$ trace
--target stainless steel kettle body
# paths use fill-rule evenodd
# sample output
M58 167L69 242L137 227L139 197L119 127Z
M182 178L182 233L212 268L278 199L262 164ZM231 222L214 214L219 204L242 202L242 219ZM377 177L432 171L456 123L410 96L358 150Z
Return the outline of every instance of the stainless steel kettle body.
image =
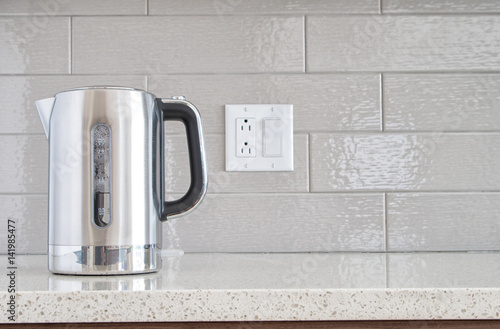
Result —
M119 87L83 87L58 93L55 97L37 101L37 108L49 142L49 219L48 246L49 268L53 273L93 275L144 273L157 271L161 266L162 231L161 222L169 218L189 212L203 199L207 188L207 174L201 120L197 109L183 98L159 99L152 94L141 90ZM179 120L185 124L189 150L191 183L187 193L179 200L164 202L164 145L163 140L165 120Z

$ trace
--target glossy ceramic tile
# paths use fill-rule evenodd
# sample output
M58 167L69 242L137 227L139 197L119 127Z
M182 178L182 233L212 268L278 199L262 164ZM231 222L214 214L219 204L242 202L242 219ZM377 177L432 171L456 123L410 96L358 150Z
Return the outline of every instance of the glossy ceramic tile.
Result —
M146 0L106 0L108 1L92 0L83 1L75 0L47 0L43 1L31 0L1 0L0 15L135 15L146 14Z
M347 190L454 190L476 191L485 190L498 190L500 186L500 173L497 168L500 157L500 134L481 134L436 133L432 134L381 134L359 135L311 134L311 191L316 192L327 192Z
M133 87L141 89L146 89L146 80L145 76L91 76L65 75L61 76L43 75L35 76L0 76L0 89L2 92L0 95L0 103L3 104L0 108L0 115L2 118L2 123L0 126L0 133L43 133L43 129L35 107L35 101L41 99L51 97L56 93L74 87L93 85L117 85Z
M230 192L241 193L294 192L308 192L308 136L304 134L294 135L294 171L284 172L225 172L225 138L223 134L211 135L205 134L205 142L209 180L209 193L226 193ZM189 173L189 166L186 140L183 135L177 136L167 136L165 142L166 158L165 162L166 178L165 192L181 193L187 190L190 182Z
M104 276L64 276L51 274L47 269L47 256L20 256L18 267L22 269L23 280L19 282L19 291L111 291L172 290L177 291L187 289L271 289L307 287L311 289L338 288L385 288L385 255L360 253L325 254L224 254L191 253L176 257L163 257L163 267L159 273L146 275ZM0 284L7 282L2 276ZM9 285L1 285L3 289Z
M303 17L275 17L271 16L255 17L152 17L74 17L73 22L73 73L145 73L150 74L173 73L204 73L215 72L220 73L243 72L302 72L304 68L303 47L304 49Z
M376 288L403 289L414 288L418 289L481 288L498 288L500 279L498 275L500 260L500 254L496 253L393 253L386 255L378 253L335 253L325 254L311 253L291 254L287 253L271 254L191 253L176 257L163 257L163 269L157 274L151 274L127 276L71 276L53 275L47 269L47 257L43 255L24 255L17 258L21 277L18 287L20 293L34 291L41 292L130 291L222 289L357 289ZM7 285L8 276L0 276L0 288L5 292ZM385 280L386 268L388 276L387 285Z
M27 136L19 135L0 135L0 150L2 155L0 169L0 176L3 178L0 182L0 193L48 193L48 142L45 135L31 135Z
M387 223L388 250L395 251L410 251L417 250L421 251L458 250L500 250L500 193L454 193L450 194L442 193L416 193L393 194L389 193L387 199L387 208L388 212Z
M186 252L250 252L343 251L382 251L384 247L383 208L383 194L305 194L208 194L202 204L193 212L176 220L172 220L164 223L164 249L181 249ZM47 195L0 196L0 208L7 217L15 220L18 231L18 253L46 253L47 239Z
M183 95L198 107L202 116L205 133L221 133L225 132L224 119L224 104L264 103L293 104L294 108L294 132L352 130L380 130L380 83L378 74L344 75L316 74L258 75L166 75L149 77L149 90L158 95Z
M500 286L500 254L496 253L448 253L440 253L388 254L388 288L395 288L484 288L490 287L492 288Z
M54 74L63 73L69 73L70 43L70 19L65 17L27 16L25 17L0 17L0 74L38 74L49 73Z
M500 44L497 37L500 32L500 17L492 15L470 16L399 16L383 15L385 16L332 17L307 17L307 72L339 71L411 71L434 70L458 71L467 70L499 70L500 66L497 55L500 50Z
M338 0L334 1L322 0L318 1L298 0L280 0L268 1L264 0L252 1L218 1L192 0L149 0L149 9L150 15L260 15L264 13L273 15L290 14L323 14L346 13L379 13L379 5L378 0Z
M500 75L495 74L388 74L383 76L384 106L384 121L386 130L426 130L449 131L491 131L500 129L500 112L498 108L500 104Z
M7 218L15 221L17 243L15 251L19 254L25 253L36 254L47 253L48 211L48 201L46 195L0 195L0 211L5 220L4 224L0 228L0 233L2 237L0 240L1 253L6 253L7 249L7 233Z
M384 0L382 3L382 9L383 13L487 13L485 14L491 13L500 12L500 3L496 0Z
M384 251L384 214L383 197L382 193L362 194L275 194L209 194L198 208L190 214L164 224L164 248L182 249L186 252L297 252L320 251Z

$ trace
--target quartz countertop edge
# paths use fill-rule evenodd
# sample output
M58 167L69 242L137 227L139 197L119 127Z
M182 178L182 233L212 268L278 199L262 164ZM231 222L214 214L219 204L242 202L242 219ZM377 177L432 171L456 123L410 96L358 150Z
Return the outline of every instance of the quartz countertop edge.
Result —
M163 258L163 267L158 273L139 275L101 276L69 276L52 274L46 268L46 255L17 256L16 291L15 295L17 323L70 322L133 322L232 321L368 320L500 319L500 253L406 253L266 254L200 254ZM0 301L5 315L0 322L8 322L7 303L12 294L8 292L9 278L4 274L0 281ZM7 256L0 256L0 262L7 263Z
M93 291L71 292L22 292L17 295L18 311L18 322L85 322L212 321L253 321L340 320L420 320L443 319L499 319L500 289L477 289L461 288L459 289L298 289L194 290L150 291ZM2 304L6 302L5 294Z

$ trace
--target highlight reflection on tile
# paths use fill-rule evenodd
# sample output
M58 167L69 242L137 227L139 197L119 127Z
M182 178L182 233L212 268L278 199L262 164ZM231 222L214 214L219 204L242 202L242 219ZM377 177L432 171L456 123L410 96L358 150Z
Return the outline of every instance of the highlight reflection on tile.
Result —
M482 193L389 193L387 197L387 225L388 251L435 251L446 250L453 251L476 250L500 250L500 193Z
M15 221L16 230L18 241L15 251L19 254L25 253L34 254L46 253L47 249L48 205L48 200L47 195L0 195L0 212L4 217ZM7 237L7 223L0 228L0 233L2 237ZM3 250L7 250L7 239L0 239L0 247L4 247Z
M117 276L68 276L51 274L47 268L47 255L24 255L18 257L18 266L21 270L18 291L143 291L215 289L291 289L295 288L316 289L385 288L385 255L381 254L352 253L336 254L233 254L229 253L221 254L194 253L173 257L163 257L163 267L158 273ZM6 283L6 278L1 277L0 284Z
M108 0L104 1L98 0L88 0L84 1L76 0L62 0L50 1L28 0L2 0L2 5L0 8L0 15L48 15L52 16L57 15L135 15L146 14L146 0Z
M170 248L181 249L187 252L299 252L322 251L384 251L384 210L382 193L358 194L332 194L292 193L283 194L277 193L269 194L225 194L209 194L195 211L183 217L167 222L164 226L164 245Z
M275 17L271 16L249 17L220 16L178 17L135 17L73 17L73 73L122 73L125 67L128 74L139 73L155 74L170 73L211 73L276 72L303 72L303 17ZM126 50L121 51L126 44Z
M209 181L209 193L226 193L231 192L238 193L291 192L308 192L308 164L307 160L308 136L304 134L298 134L294 136L294 171L280 172L260 172L256 173L242 172L225 172L225 139L223 134L205 134L205 143ZM165 180L165 192L170 193L183 193L188 189L190 180L189 175L189 167L186 138L183 134L165 137L165 167L166 173Z
M457 131L491 131L500 129L500 113L498 109L500 105L500 75L496 74L385 74L383 79L384 103L384 114L385 130Z
M2 155L0 169L0 175L2 179L0 182L0 193L48 193L48 142L45 135L31 135L27 136L19 135L5 135L0 137L0 152Z
M388 288L483 288L498 288L500 284L500 253L428 253L396 254L388 254Z
M379 72L384 71L418 71L441 70L452 71L483 70L500 70L500 63L496 55L500 50L500 45L497 41L500 30L500 17L493 15L445 15L441 16L431 15L374 15L370 16L310 16L307 20L307 58L308 72L357 71Z
M361 130L369 130L376 131L380 129L380 85L379 74L361 74L345 75L323 74L288 74L284 75L270 74L252 74L224 75L156 75L149 78L149 90L158 95L166 94L171 95L183 95L197 106L201 112L204 125L204 131L208 133L224 133L225 129L224 116L224 104L294 104L294 132Z
M382 3L382 9L383 13L480 13L491 14L500 12L500 3L496 0L463 0L459 1L455 0L384 0Z
M42 74L47 73L54 74L63 73L61 74L69 73L69 33L70 19L66 17L29 16L25 17L0 17L0 74Z
M500 160L500 134L421 134L347 135L311 134L311 189L315 192L327 192L343 190L467 190L498 190L500 186L500 172L497 165Z
M276 0L270 1L266 0L214 2L203 0L185 0L181 1L173 0L149 0L150 15L184 15L188 13L191 15L258 15L263 13L270 14L324 14L347 13L378 13L379 9L379 5L378 0L317 0L313 1L307 0Z

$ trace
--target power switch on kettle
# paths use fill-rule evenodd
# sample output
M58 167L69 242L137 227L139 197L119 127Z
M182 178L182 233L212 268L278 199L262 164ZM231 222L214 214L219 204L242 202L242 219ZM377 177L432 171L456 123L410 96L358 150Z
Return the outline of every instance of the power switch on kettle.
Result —
M97 226L102 227L107 226L110 222L110 194L108 193L96 192L94 200L94 221Z

